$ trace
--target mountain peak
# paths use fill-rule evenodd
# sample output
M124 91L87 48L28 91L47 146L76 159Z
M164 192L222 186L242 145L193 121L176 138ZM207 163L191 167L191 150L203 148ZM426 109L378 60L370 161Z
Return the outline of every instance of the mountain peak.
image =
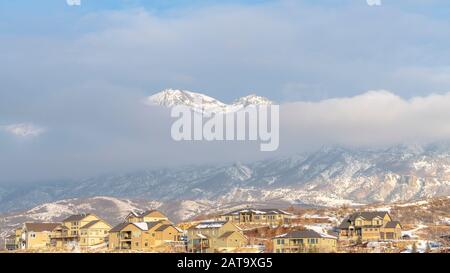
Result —
M251 105L271 105L274 103L268 99L268 98L260 96L258 96L255 94L250 94L250 95L243 97L242 97L237 100L233 102L233 105L237 105L245 107Z
M172 107L178 105L182 105L190 107L197 111L204 112L202 111L215 112L233 112L250 105L271 105L272 103L269 99L253 94L237 99L231 104L226 104L216 99L201 93L198 93L185 90L175 89L166 89L151 96L146 99L145 103L149 105L158 105L168 107Z

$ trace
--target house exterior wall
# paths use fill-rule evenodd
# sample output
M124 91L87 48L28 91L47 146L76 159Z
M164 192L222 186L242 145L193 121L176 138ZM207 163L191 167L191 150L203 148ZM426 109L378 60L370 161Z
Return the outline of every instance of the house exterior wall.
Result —
M275 253L295 253L314 252L329 253L337 251L337 239L329 238L273 238L273 249Z
M155 230L161 225L157 225L147 231L142 230L131 223L118 232L111 232L109 235L109 249L114 250L121 250L128 249L138 251L150 251L157 247L164 245L168 241L180 241L182 233L172 226L169 227L162 231Z
M286 215L282 214L267 214L247 213L240 213L237 215L227 214L225 215L221 215L220 218L221 221L229 221L233 223L240 224L244 223L251 224L269 224L274 225L283 224L289 222L290 218Z
M31 249L35 250L40 249L44 249L50 246L50 238L51 232L46 231L42 232L26 231L24 234L26 239L25 244L25 249Z
M209 253L217 252L221 249L230 249L240 247L247 245L247 240L240 229L231 222L227 222L219 228L204 228L200 229L192 228L188 230L188 251L191 252L200 252L198 251ZM238 233L230 236L229 239L224 238L220 238L223 234L229 232ZM197 247L199 240L203 240L206 244L202 244L201 248ZM200 239L198 234L207 237L207 239Z
M106 238L108 237L108 233L111 228L112 227L103 221L101 221L88 228L84 228L80 229L80 246L83 247L87 247L96 245L104 243Z
M69 231L68 235L74 237L78 237L80 234L80 228L90 222L95 220L99 220L100 219L96 216L91 214L89 215L86 216L86 217L79 221L65 221L64 220L63 225L67 227Z

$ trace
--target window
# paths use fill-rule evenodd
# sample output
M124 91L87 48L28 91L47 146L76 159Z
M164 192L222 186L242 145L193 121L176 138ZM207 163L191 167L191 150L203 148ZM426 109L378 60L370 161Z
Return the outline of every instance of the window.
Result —
M136 241L135 246L138 247L139 245L138 241L137 243Z
M144 246L145 244L145 247L148 247L148 242L145 242Z

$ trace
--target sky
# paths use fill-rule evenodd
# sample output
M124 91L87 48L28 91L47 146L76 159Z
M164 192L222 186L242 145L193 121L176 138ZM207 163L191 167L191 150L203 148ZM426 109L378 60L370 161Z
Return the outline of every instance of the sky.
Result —
M282 119L280 153L301 152L308 148L334 144L375 146L396 144L404 142L428 142L450 138L448 126L450 101L450 2L443 0L253 0L210 1L206 0L81 0L79 6L77 0L18 1L0 1L0 153L1 183L40 181L82 177L112 172L195 163L254 160L278 154L260 154L254 144L174 143L166 137L171 123L166 112L147 108L139 102L144 98L166 88L178 88L204 93L227 103L253 92L282 104Z

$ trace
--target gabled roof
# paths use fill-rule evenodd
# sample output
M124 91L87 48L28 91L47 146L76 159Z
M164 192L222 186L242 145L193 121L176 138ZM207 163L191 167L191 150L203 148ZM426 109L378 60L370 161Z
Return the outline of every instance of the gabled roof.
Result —
M155 230L157 231L163 231L172 226L173 225L168 224L164 224L162 225Z
M143 231L147 231L150 230L156 226L163 223L163 221L156 221L152 222L137 222L129 223L131 222L126 222L119 224L111 229L110 232L118 232L120 231L129 225L133 225Z
M148 211L140 212L132 211L128 214L127 219L130 216L138 217L139 218L144 217L152 213L156 213L155 212L160 214L166 218L167 218L163 213L157 210L146 210Z
M222 239L227 238L233 234L235 232L233 231L229 231L224 233L218 238Z
M367 220L372 220L378 217L379 218L383 219L387 213L388 215L390 214L386 211L365 211L361 212L357 212L350 215L342 221L342 223L337 227L341 229L346 229L350 227L355 221L358 217L360 217Z
M401 228L401 223L398 221L389 221L391 222L387 222L385 226L387 228L396 228L397 225L400 225Z
M60 225L59 223L25 223L25 228L27 231L38 232L42 232L46 231L50 232Z
M299 231L294 231L284 234L274 237L275 238L331 238L329 237L324 236L317 232L312 230L301 230Z
M191 227L190 229L199 229L220 228L228 222L225 221L203 221L205 222L200 222L200 223L196 225Z
M81 229L84 229L89 228L100 222L102 222L109 226L111 226L108 223L102 220L96 220L92 221L81 227Z
M356 218L361 217L367 220L372 220L377 217L384 218L387 213L388 215L388 212L386 211L365 211L361 212L357 212L350 215L349 218L353 222Z
M244 208L246 209L241 209L233 211L228 213L222 214L223 216L230 215L238 215L241 213L251 213L264 215L271 214L292 215L292 214L287 212L280 209L262 209L248 208Z
M120 231L127 226L133 223L125 222L124 222L122 223L121 223L113 227L110 231L110 233L113 232L118 232Z
M82 214L72 215L67 218L62 222L73 222L80 221L87 217L88 216L93 215L89 213L86 214L84 213Z

